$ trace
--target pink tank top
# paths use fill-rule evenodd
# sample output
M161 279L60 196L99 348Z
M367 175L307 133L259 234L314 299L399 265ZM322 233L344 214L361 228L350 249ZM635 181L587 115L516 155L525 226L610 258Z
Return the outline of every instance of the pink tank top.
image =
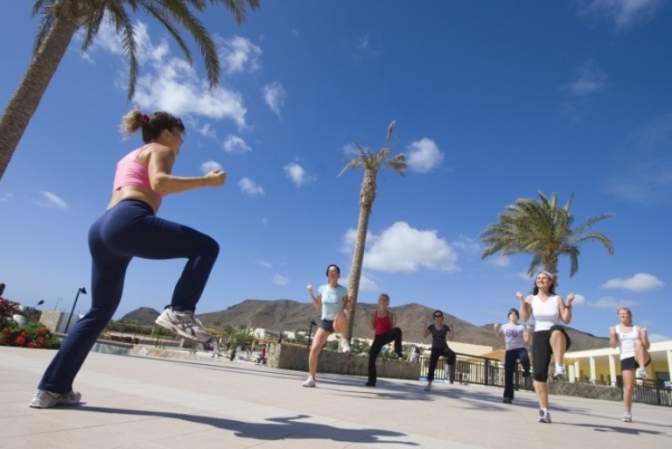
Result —
M148 146L145 145L129 153L117 163L114 181L113 190L117 190L123 186L129 185L142 187L152 191L148 173L148 167L141 162L138 158L139 154ZM157 193L161 199L166 194Z
M383 335L390 331L392 327L389 311L386 316L382 317L378 316L376 311L375 320L375 335Z

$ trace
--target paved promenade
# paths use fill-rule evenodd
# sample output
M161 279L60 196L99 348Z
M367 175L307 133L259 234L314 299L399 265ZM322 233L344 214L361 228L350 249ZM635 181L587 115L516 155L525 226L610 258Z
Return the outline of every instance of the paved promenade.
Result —
M453 448L458 449L495 448L527 449L580 448L669 448L672 444L672 409L635 404L632 423L621 423L622 403L555 396L551 396L552 424L537 423L537 405L533 393L519 392L513 405L501 403L501 388L437 384L433 392L425 393L422 382L380 379L378 388L366 388L362 377L330 375L318 376L318 388L301 388L305 373L272 369L243 362L193 362L91 353L77 379L74 387L84 395L80 406L41 410L29 408L27 404L43 371L54 353L50 351L0 346L0 449L87 449L110 448L156 449L163 448L190 449L295 449Z

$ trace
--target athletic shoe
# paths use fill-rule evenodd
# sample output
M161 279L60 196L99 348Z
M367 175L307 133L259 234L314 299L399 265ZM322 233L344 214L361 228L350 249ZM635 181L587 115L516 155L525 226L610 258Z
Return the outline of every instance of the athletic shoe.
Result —
M315 379L311 376L309 376L307 380L301 385L304 387L308 387L312 388L316 387L316 383Z
M403 353L400 350L399 352L395 352L395 353L399 359L403 359L404 357Z
M539 410L539 415L538 422L545 423L551 423L551 419L549 411Z
M205 331L201 322L194 315L193 311L176 311L171 308L166 308L155 321L156 324L170 331L176 335L203 343L209 342L213 337Z
M510 404L512 403L512 399L510 398L504 398L502 402L506 404Z
M75 405L79 403L81 399L81 394L78 392L71 391L65 394L61 394L40 390L38 390L29 404L30 407L37 408L51 408L60 405Z
M341 342L341 351L344 353L350 353L351 351L350 343L345 339L342 339Z
M637 369L636 376L639 379L643 380L647 380L648 377L645 368L641 368L641 367Z
M368 387L374 387L376 386L375 382L371 382L369 381L365 383L365 386Z
M428 384L424 389L424 391L431 391L431 384Z
M623 415L622 417L622 421L625 422L632 422L632 418L631 413L626 411Z
M564 378L566 374L564 365L560 364L556 364L555 366L554 375L555 378Z

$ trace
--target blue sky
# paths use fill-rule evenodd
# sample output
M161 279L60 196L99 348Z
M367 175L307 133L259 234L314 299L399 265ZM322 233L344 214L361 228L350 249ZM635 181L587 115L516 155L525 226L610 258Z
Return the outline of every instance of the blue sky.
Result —
M410 169L405 177L381 171L370 227L359 301L374 302L381 291L391 295L392 306L415 302L436 308L478 325L504 320L517 291L530 292L529 256L482 259L478 235L518 198L557 193L562 204L574 193L573 211L577 223L606 212L615 214L595 227L614 241L613 258L597 242L582 245L579 272L570 279L568 260L560 260L560 295L578 294L572 327L606 337L620 305L631 306L636 323L647 326L655 338L670 338L670 236L672 201L672 4L664 0L599 0L544 2L421 2L413 8L402 2L265 1L241 28L225 12L211 12L204 21L218 41L223 66L221 84L213 91L207 90L202 61L196 53L192 69L158 23L135 16L142 63L136 98L130 104L126 99L127 64L111 31L105 27L88 53L80 52L81 36L73 41L0 183L0 281L7 284L5 296L30 305L44 299L46 307L69 310L79 287L89 288L90 261L86 240L87 229L109 202L115 161L141 144L138 135L124 141L117 128L123 114L136 105L146 112L165 109L184 118L188 134L173 173L198 176L210 167L222 167L229 175L223 189L205 189L167 197L159 214L211 234L223 248L196 313L219 311L248 298L308 300L306 284L323 284L326 265L339 263L347 286L362 171L349 171L337 178L355 143L376 150L384 144L387 124L396 119L393 153L406 153ZM3 109L28 66L38 22L30 17L30 3L14 1L0 20L0 99ZM167 304L184 262L135 260L129 268L124 296L116 318L144 305L159 310ZM81 295L76 310L84 314L90 298Z

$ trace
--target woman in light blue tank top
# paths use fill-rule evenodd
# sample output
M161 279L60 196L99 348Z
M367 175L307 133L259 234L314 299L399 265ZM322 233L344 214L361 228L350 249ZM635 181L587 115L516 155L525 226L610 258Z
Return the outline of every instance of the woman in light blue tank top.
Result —
M328 266L326 273L328 283L319 287L316 297L314 294L312 284L307 286L312 303L317 308L321 308L321 321L313 339L309 355L309 378L303 383L303 387L316 387L316 374L319 355L330 334L335 332L341 335L341 339L343 352L350 352L349 344L345 338L349 321L344 311L349 310L350 298L346 288L337 283L340 276L340 268L333 264Z

